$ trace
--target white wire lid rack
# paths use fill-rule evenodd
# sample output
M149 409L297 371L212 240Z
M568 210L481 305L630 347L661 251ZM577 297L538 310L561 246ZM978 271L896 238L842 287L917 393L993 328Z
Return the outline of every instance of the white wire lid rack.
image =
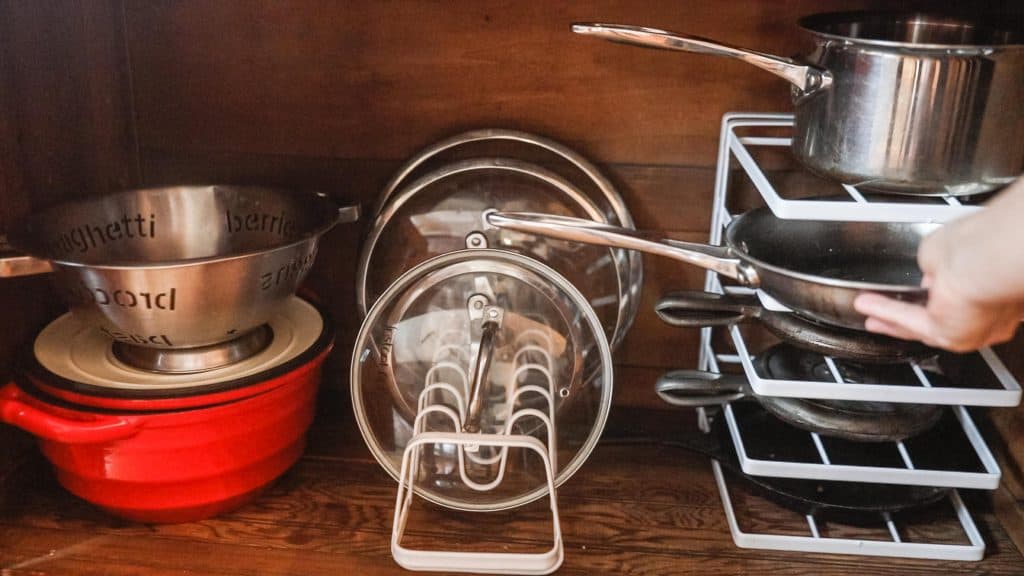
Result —
M544 334L537 331L540 337L534 342L527 338L513 357L514 370L510 371L504 387L504 397L496 403L496 410L504 413L499 430L467 432L464 427L471 410L471 387L468 367L455 360L466 360L464 347L453 343L439 348L420 394L412 436L404 449L398 481L391 541L392 556L398 564L409 570L544 575L557 570L564 560L564 547L560 525L555 482L557 459L555 420L555 400L557 392L552 374L552 360L548 347L551 343ZM438 549L413 549L402 544L409 516L423 452L442 447L452 459L462 485L473 492L484 493L494 490L505 480L510 451L514 449L532 453L543 469L552 523L552 546L548 549L531 553L491 551L485 552L468 552L444 547L447 543L441 542ZM515 425L522 420L538 421L544 432L544 443L535 436L515 433ZM521 397L532 395L541 398L546 409L516 407ZM494 473L490 479L473 478L468 469L472 464L483 465ZM520 375L528 372L542 377L548 386L533 384L519 385ZM453 430L431 430L431 417Z

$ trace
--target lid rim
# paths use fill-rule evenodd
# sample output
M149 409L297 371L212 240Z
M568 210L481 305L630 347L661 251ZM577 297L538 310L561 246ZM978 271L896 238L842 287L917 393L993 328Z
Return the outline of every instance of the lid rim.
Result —
M113 405L129 402L154 403L153 408L138 408L139 412L156 412L182 410L183 406L160 408L159 403L176 404L192 399L199 403L202 396L214 396L236 391L240 394L229 399L212 400L209 404L186 404L189 409L238 401L259 393L258 385L300 370L319 356L330 352L333 347L336 329L330 315L321 304L296 296L299 300L313 308L321 318L322 324L320 332L310 345L291 358L282 363L251 374L218 382L188 387L151 389L139 388L126 389L106 387L74 380L58 374L47 368L38 360L31 346L27 353L22 354L23 362L19 372L27 377L84 400L77 402L61 399L77 406L128 411ZM249 394L244 393L246 388L253 388Z
M482 257L502 259L520 265L550 280L580 306L597 346L601 359L601 396L598 411L586 439L565 466L555 472L554 485L558 487L574 475L583 464L597 445L610 411L614 380L611 350L602 324L582 293L559 273L542 262L514 252L496 249L465 249L438 255L405 272L386 290L368 312L356 337L351 359L349 379L353 411L362 437L371 453L381 466L394 480L399 481L399 472L391 458L381 449L373 433L363 402L361 370L365 360L367 345L373 328L393 299L404 293L426 274L453 261L458 262ZM511 499L483 504L474 504L452 498L443 497L414 486L415 493L426 500L452 509L470 511L498 511L521 506L547 495L546 485L534 490Z

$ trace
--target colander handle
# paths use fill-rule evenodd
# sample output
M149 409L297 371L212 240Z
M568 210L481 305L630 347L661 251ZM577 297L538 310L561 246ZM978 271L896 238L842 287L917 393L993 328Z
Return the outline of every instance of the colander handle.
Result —
M53 268L50 261L29 256L16 251L10 244L5 235L0 235L0 278L25 276L51 272Z
M101 443L128 438L138 433L141 422L138 418L128 416L98 415L88 420L70 418L50 412L36 404L30 404L25 401L25 393L15 384L11 382L0 388L0 420L6 423L20 428L40 438L67 444L84 444Z

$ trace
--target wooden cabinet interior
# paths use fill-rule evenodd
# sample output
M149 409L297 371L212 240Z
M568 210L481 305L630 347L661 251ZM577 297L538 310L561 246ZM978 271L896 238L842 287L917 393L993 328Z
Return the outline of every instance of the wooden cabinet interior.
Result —
M683 239L706 239L721 116L728 111L789 111L789 88L783 81L738 63L715 58L622 47L570 34L569 22L591 20L644 24L694 33L777 54L799 54L803 47L795 19L824 8L815 0L698 2L672 0L549 2L199 2L100 0L92 2L0 2L0 107L0 228L39 206L125 187L207 182L260 183L318 189L369 205L394 169L420 147L461 130L494 126L532 131L565 142L601 165L623 193L641 229ZM652 382L665 369L695 365L697 333L664 326L650 310L655 298L668 289L699 287L703 272L649 257L643 300L636 323L617 355L617 404L657 407ZM341 337L332 360L335 369L345 367L357 325L352 284L360 228L343 226L326 236L310 283L333 309ZM6 328L0 338L0 360L7 363L60 308L43 278L0 282ZM1024 463L1024 409L999 411L994 419L1012 463L1003 470L1016 499L1024 499L1018 463ZM971 8L1022 19L1020 4L1008 1L973 3ZM1003 347L1003 355L1019 377L1024 377L1023 340ZM828 10L887 6L885 1L836 0ZM912 2L921 8L956 7L955 2ZM814 186L781 164L784 175ZM340 376L327 385L345 390Z

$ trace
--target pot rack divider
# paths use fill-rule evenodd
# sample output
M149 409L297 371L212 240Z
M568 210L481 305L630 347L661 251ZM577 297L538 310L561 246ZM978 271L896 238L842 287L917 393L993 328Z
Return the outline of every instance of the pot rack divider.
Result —
M985 385L957 382L956 386L933 386L922 367L909 363L919 382L868 385L839 382L779 380L762 377L756 370L742 331L734 324L725 329L736 352L718 352L713 345L715 327L701 329L699 369L719 372L724 363L742 367L755 393L764 396L898 402L949 405L958 426L953 430L962 446L968 447L975 464L965 467L959 462L921 464L915 461L915 450L903 442L887 446L897 457L873 462L850 464L839 444L809 433L809 453L795 459L788 450L784 458L774 454L754 454L741 412L727 404L722 411L743 471L750 475L823 480L883 483L985 489L997 488L1000 478L1000 469L964 406L1017 406L1021 399L1021 386L989 347L980 351L980 364L991 370ZM729 113L723 118L718 156L709 243L721 246L724 229L733 217L726 206L731 163L734 158L776 216L786 219L804 219L891 222L945 222L978 209L952 196L925 197L875 200L852 186L836 184L850 199L828 201L785 198L780 195L752 154L750 147L789 147L790 137L737 135L737 129L779 129L793 126L792 114ZM891 534L891 541L833 538L823 534L813 516L806 516L808 536L747 532L739 524L720 464L711 463L735 544L745 548L950 560L979 560L984 556L985 544L958 493L953 489L948 499L966 538L966 544L906 542L891 516L879 517ZM705 291L751 293L751 289L724 285L716 272L706 272ZM767 309L787 311L785 307L759 291L755 291ZM708 412L700 407L698 423L705 432L711 431ZM833 375L839 374L835 358L824 358ZM952 459L964 457L960 451Z

